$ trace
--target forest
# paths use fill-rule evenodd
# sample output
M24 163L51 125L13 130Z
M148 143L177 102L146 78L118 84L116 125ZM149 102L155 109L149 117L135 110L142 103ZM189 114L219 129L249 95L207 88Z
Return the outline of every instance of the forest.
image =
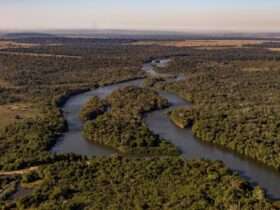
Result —
M91 113L95 113L96 119L87 121L84 126L83 133L86 138L91 141L118 149L121 153L130 153L134 155L175 155L178 153L175 146L160 138L159 136L152 133L142 120L143 114L158 109L166 108L169 104L167 100L161 97L154 91L150 89L131 86L114 91L113 93L106 98L107 103L110 110L104 114L94 110L100 110L101 100L97 101L96 97L92 98L84 107L91 107L91 111L89 111L87 115L83 108L80 114L88 116Z
M181 72L187 72L187 80L174 83L164 83L160 81L148 84L154 88L168 90L176 93L187 100L192 102L192 108L174 110L169 117L180 127L186 127L190 120L192 126L193 134L201 140L217 144L259 161L280 171L280 163L279 114L279 64L279 60L253 60L224 62L220 62L213 60L207 63L202 61L193 62L193 66L188 65L189 63L188 59L175 58L168 68L161 70L168 73L172 69L180 69Z
M21 112L16 109L9 118L12 122L5 126L0 128L0 151L4 154L0 158L0 168L8 170L22 168L39 164L45 160L54 159L48 150L53 146L56 141L57 137L67 130L60 107L70 96L96 87L143 77L144 73L140 70L142 63L133 57L126 59L132 52L126 52L126 48L110 46L110 45L99 44L98 50L95 49L96 45L92 46L92 54L77 54L82 58L75 59L66 57L31 55L20 53L16 55L5 54L0 54L0 67L1 72L0 81L1 99L0 103L3 108L3 113L8 111L14 107L31 103L36 108L36 115L33 117L27 117L21 116ZM80 53L87 49L84 45L75 48L71 46L61 47L65 51L61 53L66 55L68 51ZM24 49L19 48L16 52L20 52ZM33 109L26 111L33 113ZM1 121L8 121L4 117ZM57 48L54 46L49 48Z
M179 127L182 128L187 128L192 126L194 122L194 115L191 108L177 108L177 109L170 111L169 116L170 120Z
M263 191L258 187L253 188L245 181L229 170L220 162L214 162L203 160L198 160L186 161L180 158L173 157L142 159L132 159L119 156L107 158L96 158L89 160L66 160L57 162L47 166L41 167L39 171L24 175L20 180L25 186L32 185L34 189L32 193L20 199L14 204L8 204L4 209L15 207L19 209L57 210L64 209L180 209L277 209L277 203L272 203L265 199Z
M107 110L109 105L108 104L106 100L99 99L97 96L94 96L83 106L80 112L80 117L82 121L87 121L96 119L98 116L104 114Z
M201 140L227 148L280 170L279 99L279 79L280 53L269 49L273 43L251 46L244 48L200 49L189 47L161 46L157 45L143 46L133 44L136 40L116 40L51 37L46 38L23 38L13 42L33 44L35 46L4 49L0 49L0 150L0 174L2 172L39 167L35 171L13 176L0 176L0 209L193 209L280 209L280 202L270 200L259 186L253 186L243 179L238 172L230 170L222 162L205 160L185 160L179 156L180 152L175 146L151 131L144 122L143 117L150 111L166 108L170 105L167 100L159 96L156 90L170 91L191 102L191 107L174 110L169 113L170 119L182 128L192 126L193 133ZM145 87L141 88L132 86L117 90L104 99L94 97L81 109L80 116L84 123L84 136L90 141L116 148L120 153L111 157L84 157L72 154L62 155L51 153L50 150L61 135L66 132L68 127L63 114L63 105L71 96L106 85L137 79L145 78ZM156 68L159 73L185 74L185 80L173 82L163 78L150 78L141 70L143 63L162 58L171 58L170 64L164 68ZM21 188L27 191L23 196L15 197Z

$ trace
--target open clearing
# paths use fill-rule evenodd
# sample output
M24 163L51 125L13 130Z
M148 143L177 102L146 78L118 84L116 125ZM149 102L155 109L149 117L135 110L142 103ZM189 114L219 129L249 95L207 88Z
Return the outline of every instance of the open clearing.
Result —
M0 171L0 176L8 176L21 175L29 173L33 171L39 170L37 169L40 167L36 166L33 166L35 167L32 167L25 169L13 171L1 172Z
M0 54L9 55L21 55L30 56L51 57L64 58L68 58L81 59L82 57L83 56L78 56L62 55L49 54L45 53L33 53L17 52L12 52L4 51L0 51Z
M182 41L141 41L133 43L135 45L155 45L166 46L185 47L208 47L212 48L213 47L217 48L228 47L242 47L248 45L252 45L261 44L266 41L260 40L186 40Z
M40 115L39 112L39 108L36 107L30 103L15 103L11 104L5 105L0 105L0 116L1 114L0 123L0 128L7 126L17 121L22 119L33 118Z
M13 48L28 48L33 47L38 45L35 44L22 43L18 43L11 41L5 41L1 40L3 41L0 40L0 50L4 49Z
M252 72L257 71L279 71L280 69L280 62L278 61L265 61L267 62L259 61L235 61L231 63L233 64L240 67L244 71Z
M36 56L47 57L70 58L79 59L82 57L80 56L76 56L62 55L58 55L43 53L33 53L17 52L1 51L0 54L9 55L19 55ZM0 50L12 49L21 48L29 48L41 46L38 44L20 43L19 43L11 41L6 41L0 40ZM58 46L61 44L48 44L48 46Z
M280 48L267 48L271 51L278 52L280 52Z

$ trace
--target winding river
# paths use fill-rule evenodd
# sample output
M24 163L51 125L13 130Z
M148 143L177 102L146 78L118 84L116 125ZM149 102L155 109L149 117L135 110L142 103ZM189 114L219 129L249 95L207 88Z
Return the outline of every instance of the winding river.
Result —
M145 121L149 128L155 133L168 140L178 147L178 149L182 152L182 156L187 159L201 158L213 160L221 160L231 169L239 172L239 174L253 185L260 185L266 192L269 197L275 199L280 199L280 173L255 161L238 155L232 152L211 144L205 143L195 138L192 134L191 129L180 129L170 122L166 113L169 110L177 108L181 106L190 106L192 105L174 94L162 91L158 91L160 95L168 99L172 106L168 109L151 112L145 116ZM101 87L97 89L71 97L66 103L63 108L64 115L68 125L68 131L59 139L57 144L52 148L52 152L59 153L72 153L90 156L105 156L113 154L117 152L110 148L105 147L101 145L94 144L83 138L81 133L82 127L82 123L79 118L79 113L81 108L91 97L96 96L103 98L107 96L117 89L132 85L137 86L143 86L143 79L139 79L132 81ZM168 64L168 60L164 59L156 62L147 63L143 65L143 69L148 75L155 76L159 74L154 69L154 64L160 67ZM178 76L178 81L184 77Z

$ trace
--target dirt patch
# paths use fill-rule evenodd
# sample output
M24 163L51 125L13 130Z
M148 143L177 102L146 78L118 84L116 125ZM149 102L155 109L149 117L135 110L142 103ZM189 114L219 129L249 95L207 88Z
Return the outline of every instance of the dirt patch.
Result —
M7 81L0 78L0 89L1 87L10 88L14 86L12 85ZM1 71L1 66L0 69Z
M40 57L38 56L43 57L51 57L66 58L80 59L83 57L79 56L75 56L63 55L45 54L47 53L26 53L14 52L0 51L0 54L9 55L18 55L33 56Z
M23 43L18 43L11 41L0 41L0 50L4 49L13 48L30 48L35 46L39 46L35 44Z
M23 48L30 48L40 46L40 44L39 44L19 43L11 41L6 41L0 40L0 50L10 49ZM80 56L76 56L62 55L58 55L42 53L29 53L17 52L1 51L0 54L9 55L21 55L34 56L49 57L53 57L53 56L61 58L65 57L70 58L76 58L80 59L82 57ZM47 46L59 46L62 44L50 44Z
M275 52L280 52L280 48L268 48L268 50Z
M202 50L223 50L231 48L230 49L236 48L240 48L242 47L242 49L246 48L250 48L248 47L242 46L226 46L214 47L208 46L210 47L194 47L195 49Z
M17 121L29 118L35 118L35 117L40 115L40 113L39 108L38 108L31 104L27 103L14 103L16 104L0 105L0 117L1 115L0 122L0 128L7 126Z
M29 173L33 171L39 170L37 169L40 167L36 166L34 167L32 167L20 170L12 171L0 172L0 176L8 176L21 175Z
M219 50L221 47L242 47L246 45L252 45L261 44L265 41L259 40L187 40L183 41L141 41L133 43L133 45L155 45L166 46L185 47L205 47L210 48L214 47L217 48L218 46Z
M280 71L280 62L278 61L235 61L231 64L238 66L236 67L241 67L242 71L252 72L261 71Z

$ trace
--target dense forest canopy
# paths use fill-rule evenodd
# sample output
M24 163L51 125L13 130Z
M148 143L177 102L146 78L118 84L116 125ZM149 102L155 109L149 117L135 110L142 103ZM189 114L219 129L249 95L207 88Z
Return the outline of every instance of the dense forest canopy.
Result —
M159 136L152 133L145 124L142 119L144 113L158 109L166 108L170 105L167 100L161 97L154 91L150 89L131 86L115 91L106 98L107 103L110 108L110 111L102 115L97 116L93 121L89 120L85 124L83 132L84 136L91 141L108 146L113 147L124 153L138 154L141 155L145 154L154 155L176 155L177 153L175 146L160 138ZM85 107L91 106L92 102L97 100L96 98L92 98ZM80 113L83 114L84 110ZM92 110L95 110L94 106Z
M257 187L253 188L229 170L220 162L214 162L202 160L185 161L179 158L172 157L166 158L138 159L130 159L119 157L112 157L110 158L96 158L88 161L82 160L70 161L61 161L43 168L35 174L28 174L29 178L25 178L22 180L25 184L34 185L33 194L17 201L17 207L21 209L30 209L28 208L53 210L62 209L176 209L277 209L276 204L272 204L264 198L264 194L262 190Z
M199 139L220 145L257 160L275 168L280 171L280 161L279 150L280 146L279 131L279 95L279 79L280 62L273 60L234 61L221 63L216 61L209 62L201 61L194 62L187 59L178 58L173 60L169 67L161 71L168 72L177 69L187 72L187 80L169 84L158 81L154 83L146 83L152 87L172 91L193 103L192 109L179 109L171 113L171 119L180 127L186 127L188 121L192 121L192 128L193 132ZM191 61L193 65L188 65Z
M42 37L40 38L23 38L16 43L34 44L0 49L0 153L0 172L37 167L34 171L20 175L0 176L0 207L4 209L176 209L279 209L279 203L268 200L260 187L252 187L236 173L231 171L222 162L202 160L183 160L177 156L161 157L168 155L178 155L178 151L171 143L150 131L143 119L143 113L167 107L169 103L157 94L156 89L161 89L173 92L193 103L192 108L175 110L169 113L171 120L181 128L191 126L194 133L199 139L223 146L280 170L279 110L279 71L280 53L269 48L277 49L278 45L272 42L248 46L243 48L229 47L202 49L191 47L183 47L152 45L147 46L135 45L134 40L105 40L74 38ZM148 155L153 157L132 158L119 156L103 158L91 158L72 155L59 155L49 152L60 136L68 130L61 107L69 97L97 87L148 76L141 69L144 62L171 56L172 60L166 68L157 68L159 72L185 75L187 80L171 82L163 78L146 78L145 88L129 87L116 91L105 99L94 98L81 112L81 118L85 121L84 134L92 141L114 147L124 153L131 153L137 155ZM22 197L14 197L21 187L29 192Z

